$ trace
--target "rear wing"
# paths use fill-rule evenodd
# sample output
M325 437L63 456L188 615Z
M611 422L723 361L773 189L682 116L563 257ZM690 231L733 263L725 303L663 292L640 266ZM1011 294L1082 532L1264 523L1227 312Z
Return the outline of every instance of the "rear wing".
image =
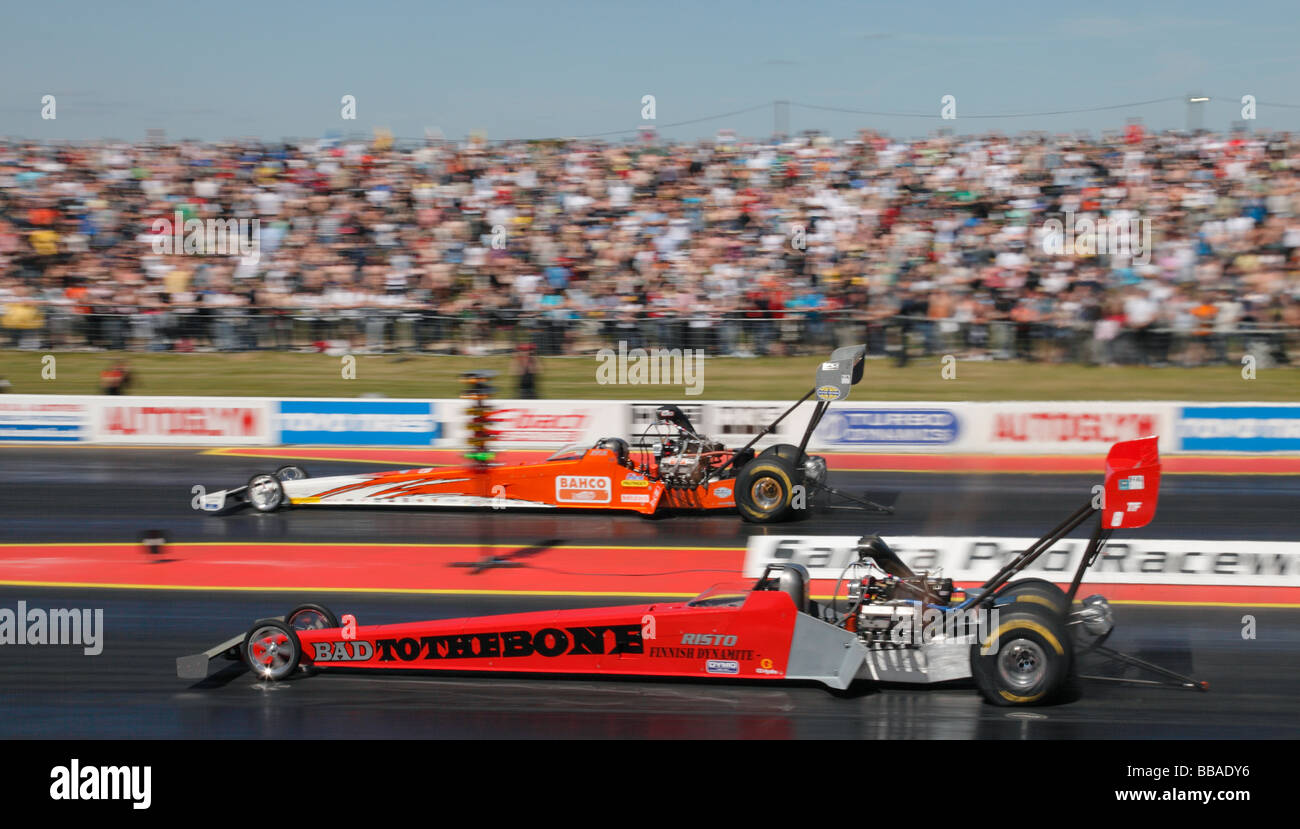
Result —
M1158 499L1161 467L1158 451L1158 437L1150 436L1114 444L1107 455L1102 491L1094 495L1068 518L1017 556L973 593L982 601L988 600L1004 585L1046 551L1093 516L1098 515L1099 519L1077 568L1068 593L1069 600L1073 601L1085 572L1094 562L1113 530L1144 527L1154 518Z
M1148 525L1154 516L1158 499L1161 469L1156 437L1147 437L1114 444L1107 455L1104 489L1104 499L1101 506L1104 526L1108 529L1139 528Z
M821 363L816 376L816 386L814 391L819 401L830 402L847 399L852 386L857 384L863 376L866 349L864 345L841 347L833 351L829 360Z
M854 345L835 349L828 360L820 363L816 375L814 387L758 433L743 447L737 451L723 469L735 462L736 458L742 457L760 440L772 431L796 408L815 395L818 401L800 442L799 448L802 455L811 436L832 402L847 399L851 390L863 377L866 345Z

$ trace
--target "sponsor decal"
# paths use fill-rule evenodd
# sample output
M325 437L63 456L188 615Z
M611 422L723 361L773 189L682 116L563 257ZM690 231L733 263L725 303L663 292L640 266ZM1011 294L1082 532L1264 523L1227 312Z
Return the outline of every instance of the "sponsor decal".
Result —
M941 445L953 443L959 436L959 420L953 411L938 409L835 409L828 412L816 433L821 440L831 444L922 444Z
M773 661L769 658L763 658L760 662L758 667L754 671L759 674L772 675L781 675L782 672L773 668Z
M89 436L89 416L87 406L81 403L20 402L0 401L0 442L16 441L31 442L75 442L87 440Z
M580 504L599 503L607 503L611 502L612 488L610 478L602 476L557 475L556 480L556 502L561 503L576 503Z
M819 400L828 402L832 402L840 399L844 396L838 386L828 385L819 386L816 390L816 395Z
M712 674L738 674L740 667L738 662L731 660L719 660L711 659L706 661L705 666L706 672Z
M718 486L713 491L714 496L721 499L729 498L732 494L732 490L730 488L723 486Z
M340 445L432 445L442 436L441 426L436 417L435 403L427 401L279 401L279 431L281 444Z
M650 498L649 494L641 493L624 493L620 495L620 502L625 503L645 504L650 502Z
M205 494L201 502L202 509L205 511L219 511L225 506L226 496L224 492Z
M497 658L516 658L538 655L546 657L593 655L642 654L644 650L641 624L557 628L545 628L535 631L524 630L432 636L376 639L374 645L379 651L379 662L455 659Z
M312 658L314 662L332 662L367 661L373 657L375 650L371 642L361 640L352 641L320 642L313 644L313 654Z
M1183 451L1300 451L1300 406L1204 406L1184 407L1176 429Z
M1132 475L1118 480L1118 488L1121 490L1140 490L1144 489L1144 476L1140 475Z
M649 482L643 478L637 477L639 478L629 478L622 481L620 486L631 488L646 488L649 486Z
M706 634L683 633L681 640L681 644L688 645L717 645L730 647L737 644L738 637L734 635Z
M654 658L695 659L711 659L745 661L753 661L756 657L756 652L746 649L698 647L694 646L651 646L647 655Z
M832 371L839 370L840 367L839 362L824 362L821 366L821 371Z

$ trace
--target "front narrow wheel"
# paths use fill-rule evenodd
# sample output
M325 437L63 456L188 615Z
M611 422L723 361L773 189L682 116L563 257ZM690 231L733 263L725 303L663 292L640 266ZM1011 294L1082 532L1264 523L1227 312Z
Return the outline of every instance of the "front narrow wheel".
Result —
M253 624L245 638L241 651L244 661L260 679L276 681L286 678L297 668L301 657L301 643L294 629L288 625L275 619L264 619Z
M246 496L249 503L254 509L260 512L272 512L281 507L286 500L281 482L274 475L260 474L252 477L248 482Z

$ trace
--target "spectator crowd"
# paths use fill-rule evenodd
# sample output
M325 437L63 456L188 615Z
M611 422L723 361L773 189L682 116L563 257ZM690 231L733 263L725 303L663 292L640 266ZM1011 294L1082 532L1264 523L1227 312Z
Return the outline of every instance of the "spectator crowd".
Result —
M672 143L370 141L323 140L273 144L176 142L63 144L0 142L0 348L211 349L304 348L342 342L352 349L476 352L531 343L540 355L588 353L622 339L631 346L698 347L718 356L820 352L835 344L867 341L873 353L1165 364L1235 361L1246 351L1283 363L1300 341L1300 140L1290 135L1153 133L1134 128L1098 138L1041 134L931 137L904 142L865 130L849 141L810 134L787 140ZM1150 229L1150 254L1055 252L1042 243L1048 220L1070 217L1137 219ZM160 221L249 219L257 253L247 256L160 247Z

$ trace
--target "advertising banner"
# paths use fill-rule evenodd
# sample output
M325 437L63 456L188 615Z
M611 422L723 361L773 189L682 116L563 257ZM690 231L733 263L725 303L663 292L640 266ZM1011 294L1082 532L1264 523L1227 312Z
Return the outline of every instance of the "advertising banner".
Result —
M14 395L0 397L0 442L16 441L41 443L46 442L62 443L87 441L90 435L90 409L85 398L38 395Z
M433 446L441 435L441 425L437 417L437 405L431 401L391 400L298 400L278 401L278 432L280 444L336 445L353 446L375 445L398 446Z
M94 405L94 439L100 443L123 444L235 445L264 445L273 442L271 425L274 401L258 398L115 397L99 399Z
M1168 403L1066 402L967 403L963 408L969 419L963 442L964 451L1021 454L1104 454L1114 442L1155 435L1159 435L1161 452L1176 451L1178 443L1174 433L1177 405Z
M864 449L875 447L888 447L894 449L917 448L940 449L955 446L961 434L960 420L956 412L947 408L918 408L866 407L847 405L832 407L825 415L814 434L817 445L825 448Z
M1126 539L1109 541L1085 576L1088 583L1265 586L1300 587L1300 549L1288 542ZM887 543L914 572L937 571L959 583L983 582L1037 539L1027 538L983 537L926 537L902 536L887 538ZM744 567L744 577L757 578L768 564L791 562L807 567L813 580L837 580L857 554L858 536L757 536L749 538ZM1070 581L1086 546L1086 538L1061 540L1024 571L1024 576L1035 576L1059 583Z
M1228 451L1241 452L1300 451L1300 406L1288 405L1250 405L1183 406L1177 428L1182 451Z
M499 449L520 448L555 448L574 443L593 444L602 437L625 437L623 412L626 404L610 401L522 400L494 400L489 402L494 411L494 431L498 433L492 438L492 446ZM459 445L463 442L466 400L449 401L456 411L455 432L451 434L444 428L445 445Z

